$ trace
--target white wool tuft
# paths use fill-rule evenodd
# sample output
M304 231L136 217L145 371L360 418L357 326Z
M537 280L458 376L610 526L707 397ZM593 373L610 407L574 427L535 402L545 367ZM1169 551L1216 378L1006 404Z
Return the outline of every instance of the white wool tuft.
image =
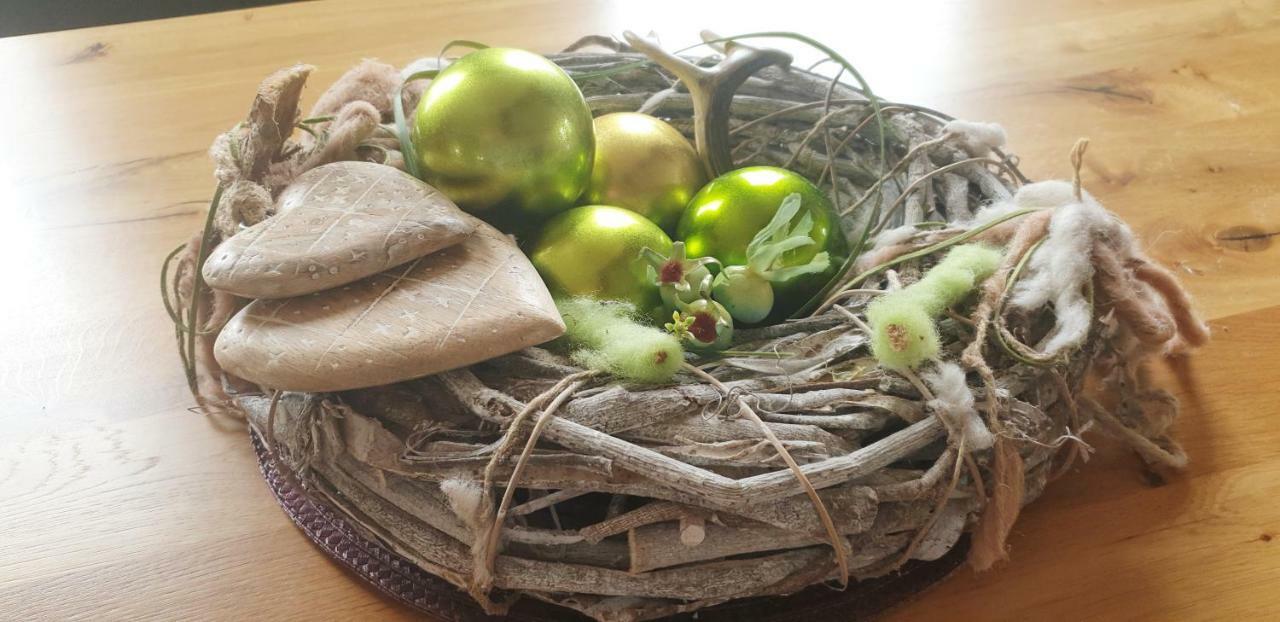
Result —
M903 226L883 231L875 238L873 249L880 249L898 245L906 241L919 230L913 225L905 225Z
M1126 255L1131 254L1136 243L1129 227L1105 209L1089 193L1083 193L1082 201L1076 201L1070 183L1055 181L1029 185L1020 190L1016 200L1029 202L1028 206L1057 208L1050 222L1048 234L1039 248L1027 263L1025 276L1017 283L1010 301L1015 308L1030 311L1053 302L1057 323L1042 345L1041 350L1047 357L1084 343L1090 324L1090 311L1083 295L1083 287L1093 276L1092 248L1095 242L1100 240Z
M962 224L969 228L975 228L986 224L1003 217L1023 208L1011 200L998 200L981 207L968 222Z
M1087 301L1080 294L1078 288L1063 289L1055 298L1054 303L1056 322L1052 331L1040 347L1046 356L1051 356L1068 349L1072 349L1082 344L1087 336L1092 318Z
M1019 210L1034 208L1057 208L1075 201L1072 185L1068 182L1056 180L1031 183L1019 188L1012 198L994 201L978 210L970 221L964 224L970 227L980 226Z
M440 483L441 490L445 495L451 508L455 514L474 530L479 522L480 509L482 497L482 490L480 486L472 481L460 479L446 479Z
M1072 184L1066 181L1058 180L1049 180L1028 184L1018 188L1013 200L1022 208L1054 208L1076 202Z
M1005 145L1007 136L1004 129L996 123L967 121L963 120L953 120L944 125L943 132L957 135L963 148L975 156L985 155L993 149Z
M966 446L974 452L989 449L994 443L994 437L985 425L974 406L974 397L967 384L965 374L958 364L950 362L939 362L934 370L924 373L923 379L933 391L935 398L928 402L928 406L948 423L951 427L961 429L966 439Z

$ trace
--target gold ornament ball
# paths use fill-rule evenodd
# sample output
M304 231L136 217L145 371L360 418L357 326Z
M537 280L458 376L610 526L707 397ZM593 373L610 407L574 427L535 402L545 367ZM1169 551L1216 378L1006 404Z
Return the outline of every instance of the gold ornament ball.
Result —
M612 205L628 209L644 216L669 232L674 230L688 202L707 181L703 166L694 148L680 132L664 121L641 113L623 112L603 115L594 120L596 149L589 187L583 198L583 203Z

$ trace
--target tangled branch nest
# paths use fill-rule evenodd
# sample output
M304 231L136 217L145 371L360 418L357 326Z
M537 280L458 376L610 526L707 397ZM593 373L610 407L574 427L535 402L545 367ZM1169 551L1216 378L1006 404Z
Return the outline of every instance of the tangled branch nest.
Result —
M645 41L590 38L551 58L577 79L594 113L638 110L663 118L692 138L715 170L760 164L788 167L817 182L839 207L845 232L863 251L805 317L778 325L737 331L734 347L777 356L693 360L669 387L633 386L581 369L553 352L535 347L460 370L391 385L332 394L283 394L224 375L210 353L216 330L244 302L203 287L198 270L208 249L240 227L271 216L273 196L301 171L338 159L367 159L404 167L392 119L398 96L410 107L421 88L403 88L397 69L367 60L325 92L308 118L298 122L297 102L310 67L284 69L264 82L247 121L217 139L213 151L220 186L205 229L172 255L174 270L162 277L192 389L206 412L248 415L249 422L310 490L401 555L473 594L490 612L501 612L521 595L557 603L601 620L640 620L687 612L735 598L790 593L819 582L842 582L889 573L910 559L936 560L970 531L973 566L984 569L1004 556L1004 541L1021 507L1090 450L1081 436L1098 427L1123 439L1151 463L1178 468L1186 458L1166 434L1177 413L1173 396L1148 384L1143 365L1154 355L1198 345L1208 337L1174 278L1139 252L1128 231L1074 183L1027 184L995 126L958 122L927 108L877 99L866 90L796 67L780 52L733 45L714 58L683 60ZM869 353L865 308L878 295L913 283L951 246L966 240L1004 248L1003 264L972 299L950 309L939 324L943 353L919 373L882 368ZM1062 252L1084 253L1074 273L1054 276Z

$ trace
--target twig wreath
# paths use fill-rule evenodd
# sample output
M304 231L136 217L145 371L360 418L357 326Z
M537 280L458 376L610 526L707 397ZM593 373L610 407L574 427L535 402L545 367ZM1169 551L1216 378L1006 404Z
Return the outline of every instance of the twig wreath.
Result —
M1073 149L1070 181L1029 182L1004 150L1003 129L876 97L849 63L822 44L791 33L760 33L727 39L704 34L713 56L686 59L629 33L625 43L593 36L549 57L577 81L594 115L637 110L666 120L690 138L713 173L756 164L786 167L817 183L835 203L853 251L836 279L787 323L736 330L730 350L671 362L672 382L656 385L618 379L626 359L600 338L591 357L536 346L453 371L385 386L328 393L283 392L223 373L212 352L219 329L247 301L206 286L200 271L215 244L273 215L280 190L305 171L338 160L367 160L402 169L417 166L404 151L404 117L422 91L424 73L365 60L323 93L307 118L299 120L298 100L311 67L297 66L274 73L261 86L247 120L216 138L212 150L218 184L204 228L167 258L161 283L192 392L208 414L243 416L307 488L387 547L470 593L491 613L501 613L519 596L549 601L601 620L642 620L680 613L743 597L787 594L816 583L838 585L891 572L908 560L940 558L966 530L972 535L971 565L982 570L1006 556L1005 541L1021 507L1092 450L1082 437L1097 427L1127 443L1153 465L1179 469L1187 459L1168 434L1178 411L1172 395L1150 384L1144 369L1151 358L1200 346L1209 336L1173 275L1144 256L1128 227L1079 186L1086 141ZM743 43L772 36L808 43L840 67L834 78L792 67L786 53Z

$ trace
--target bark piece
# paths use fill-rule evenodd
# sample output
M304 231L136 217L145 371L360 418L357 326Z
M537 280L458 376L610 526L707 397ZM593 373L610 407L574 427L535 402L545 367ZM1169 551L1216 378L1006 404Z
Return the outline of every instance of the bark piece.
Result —
M386 384L457 368L553 339L565 330L551 297L529 261L509 239L488 225L477 221L477 232L464 242L380 274L343 287L298 298L253 301L228 322L219 336L214 351L220 364L232 374L273 388L306 391L336 391Z
M974 508L967 503L959 502L949 502L942 508L941 512L912 555L913 559L933 561L945 555L957 542L965 529L969 514Z
M300 175L280 196L278 215L249 227L226 240L213 251L203 267L204 278L211 287L247 298L281 298L321 291L356 281L460 242L475 231L476 223L434 188L394 168L372 163L347 161L320 166Z

